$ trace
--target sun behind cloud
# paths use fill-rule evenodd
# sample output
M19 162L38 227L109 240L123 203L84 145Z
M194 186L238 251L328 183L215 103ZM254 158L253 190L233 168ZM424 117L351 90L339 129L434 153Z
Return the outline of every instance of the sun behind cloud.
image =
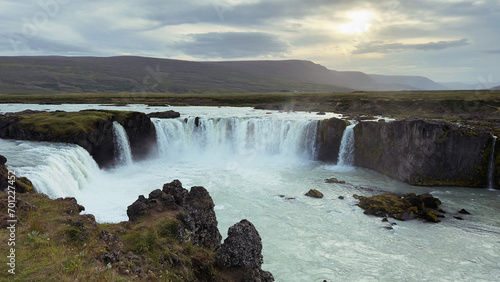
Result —
M376 17L371 12L363 11L353 12L348 14L347 17L352 21L342 25L336 26L336 29L341 32L347 34L355 34L365 32L369 30L371 26L371 21Z

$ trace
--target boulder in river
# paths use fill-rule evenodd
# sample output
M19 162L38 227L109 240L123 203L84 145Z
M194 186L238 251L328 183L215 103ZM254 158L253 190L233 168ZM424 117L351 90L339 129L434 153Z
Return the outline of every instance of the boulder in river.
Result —
M310 197L317 198L323 198L324 196L321 192L315 189L312 189L308 191L305 195Z
M373 215L381 217L391 217L400 220L409 220L417 218L423 219L428 222L440 222L439 217L445 217L435 210L441 202L436 198L429 194L415 195L417 194L412 193L403 195L387 194L377 195L369 197L358 196L359 200L358 206L365 210L364 213L369 215Z

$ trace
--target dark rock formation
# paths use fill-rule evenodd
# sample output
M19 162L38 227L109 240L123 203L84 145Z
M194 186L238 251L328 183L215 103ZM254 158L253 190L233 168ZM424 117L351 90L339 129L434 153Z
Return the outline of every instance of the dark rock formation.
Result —
M7 188L9 184L8 181L9 180L8 169L6 165L7 159L2 155L0 155L0 189L3 190Z
M9 170L6 164L8 160L4 156L0 155L0 190L6 190L10 186L14 187L16 193L25 193L34 191L33 185L31 181L25 177L18 177L12 174L9 174ZM10 184L15 180L13 185Z
M326 184L327 183L332 183L343 184L347 183L345 181L341 181L334 177L333 177L329 179L325 179Z
M317 198L323 198L324 195L319 191L315 189L312 189L308 191L305 195L310 197Z
M373 215L386 218L387 217L391 217L400 220L409 220L417 218L423 219L429 222L440 222L439 217L445 217L434 210L441 204L440 200L427 193L428 194L417 195L413 193L403 195L385 194L367 197L358 196L354 198L359 199L358 206L365 210L364 213L369 215Z
M227 237L221 247L216 256L216 264L223 269L241 269L246 271L245 276L241 281L274 281L272 274L261 269L263 261L262 250L262 244L260 235L252 223L245 219L229 228Z
M149 198L146 198L142 195L131 205L127 209L127 214L130 221L136 221L142 216L169 211L178 211L184 216L179 216L181 229L187 229L191 234L189 239L197 246L202 246L214 250L218 249L222 238L217 227L217 222L215 213L213 200L205 188L198 186L192 187L190 192L183 188L180 181L176 180L168 184L165 184L163 190L156 190L150 193Z
M478 187L486 187L487 183L488 161L491 151L492 138L489 132L446 124L442 122L428 122L420 120L413 121L398 121L389 123L363 122L354 127L355 137L355 165L371 169L391 177L411 184L428 186L435 185Z
M188 212L188 217L183 221L190 227L193 232L191 236L193 242L198 245L214 250L220 248L220 243L222 238L217 227L216 215L214 209L214 204L212 199L207 190L203 187L199 186L191 187L191 190L186 198L185 205Z
M458 212L461 214L470 215L471 213L464 209L462 209Z
M344 130L347 126L346 121L335 118L325 120L318 122L317 145L317 160L329 162L337 162L338 160L339 151Z
M182 183L178 179L172 182L164 185L162 190L157 189L151 192L148 198L141 195L127 210L130 221L134 223L145 216L162 216L169 213L171 218L173 211L176 218L166 223L166 227L162 227L158 230L165 230L182 241L190 241L196 246L206 248L216 252L215 261L210 265L211 258L207 255L199 254L191 258L192 266L198 281L213 281L213 267L218 268L219 273L225 277L231 277L230 281L274 281L272 274L261 269L263 263L261 238L254 226L246 219L228 229L228 237L221 246L221 236L218 229L213 200L206 189L200 186L193 186L189 192L182 187ZM103 232L100 238L109 244L108 252L103 255L101 259L105 262L115 263L121 259L123 244L112 235ZM173 266L180 263L175 256L161 259ZM164 231L159 234L163 237Z
M143 113L137 112L131 112L125 117L121 120L118 120L123 126L128 136L130 143L132 154L135 160L139 160L144 158L150 154L152 150L156 149L156 131L154 125L151 121L149 117Z
M166 118L164 119L176 118L180 117L180 113L172 110L167 110L169 111L159 112L155 112L148 114L148 117L153 118Z
M115 163L115 146L113 132L113 122L118 121L124 128L127 133L130 143L133 157L137 160L146 157L156 146L156 132L153 123L145 114L137 112L103 111L88 110L68 113L59 111L49 113L47 112L25 111L19 113L0 115L0 138L71 143L79 145L89 152L101 168ZM50 117L50 123L38 122L38 115L42 115L46 120ZM75 121L67 122L71 117L79 117Z

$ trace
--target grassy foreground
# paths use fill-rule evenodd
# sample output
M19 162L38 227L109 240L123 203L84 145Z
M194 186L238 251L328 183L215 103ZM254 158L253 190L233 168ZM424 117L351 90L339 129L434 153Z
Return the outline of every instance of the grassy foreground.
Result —
M145 218L136 223L125 222L117 224L97 224L92 215L79 215L80 207L74 199L63 199L51 200L46 195L34 193L26 194L17 194L17 217L18 221L15 234L15 246L6 245L11 233L3 225L0 240L5 243L0 245L0 254L7 256L10 252L10 248L15 248L15 275L8 273L9 267L4 264L0 276L0 281L171 281L200 281L200 276L205 276L206 280L229 281L226 276L213 267L215 253L207 249L193 246L191 242L182 242L176 236L178 220L174 212L166 212L153 218ZM0 191L0 212L7 215L7 194ZM117 251L123 254L120 261L106 262Z

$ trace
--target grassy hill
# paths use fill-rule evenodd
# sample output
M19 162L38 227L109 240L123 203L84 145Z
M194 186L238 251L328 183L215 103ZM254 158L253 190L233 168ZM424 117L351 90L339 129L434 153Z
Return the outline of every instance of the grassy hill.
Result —
M48 56L44 57L0 57L0 94L36 94L59 93L151 93L196 94L255 93L288 92L307 92L311 93L348 92L357 90L370 91L428 90L447 89L425 77L376 76L354 71L335 71L309 61L297 60L269 61L236 61L214 62L198 62L130 56L112 57L71 57Z
M243 63L235 62L229 66L224 64L207 62L196 62L139 57L52 57L0 57L0 93L9 94L60 93L110 93L125 92L146 93L203 94L210 93L291 92L295 91L306 92L326 92L351 91L351 88L328 82L327 78L319 80L312 79L312 76L319 75L325 78L331 72L325 68L305 61L268 62L258 69L245 69ZM282 73L273 72L276 68L271 70L269 66L274 64L283 69ZM317 66L315 72L310 74L308 66ZM293 72L297 75L288 75Z

